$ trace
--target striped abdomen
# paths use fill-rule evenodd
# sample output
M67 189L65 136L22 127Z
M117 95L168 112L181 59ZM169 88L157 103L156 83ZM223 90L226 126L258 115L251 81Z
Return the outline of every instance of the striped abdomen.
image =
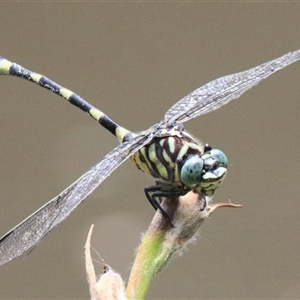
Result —
M162 137L155 137L152 142L142 148L131 157L131 159L137 166L140 169L147 174L155 178L160 179L172 183L177 183L182 184L180 177L181 163L186 156L198 153L201 155L204 151L204 146L202 142L198 141L187 132L183 131L174 135L169 135Z

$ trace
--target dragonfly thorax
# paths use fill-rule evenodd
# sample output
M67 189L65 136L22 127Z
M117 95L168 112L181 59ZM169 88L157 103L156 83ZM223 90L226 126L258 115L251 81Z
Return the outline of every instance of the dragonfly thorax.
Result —
M183 129L175 132L173 128L170 132L164 131L162 135L157 136L148 144L143 147L130 158L136 165L140 169L147 174L157 179L176 185L183 185L180 177L181 163L185 157L191 155L200 155L204 154L205 145L201 141L196 139L189 133Z
M142 148L130 158L137 166L140 169L147 174L163 182L176 186L186 187L200 193L211 195L220 184L224 178L227 171L227 159L225 155L222 151L205 146L203 142L194 137L181 126L180 130L171 129L156 137L148 144Z
M176 186L181 186L193 190L198 193L203 193L207 195L212 195L219 186L225 177L228 163L226 155L222 151L205 146L203 142L197 139L182 128L182 130L174 132L174 130L168 132L164 132L163 136L157 136L148 144L142 148L130 158L140 170L162 182Z

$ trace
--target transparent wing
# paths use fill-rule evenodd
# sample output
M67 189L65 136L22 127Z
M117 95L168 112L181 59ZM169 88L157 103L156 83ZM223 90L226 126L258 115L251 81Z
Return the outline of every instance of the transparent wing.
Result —
M210 82L194 91L173 105L165 114L164 120L170 124L176 121L185 122L200 115L205 114L217 109L231 101L238 98L246 91L275 72L291 64L300 59L300 50L289 53L283 56L245 71L219 78Z
M144 145L148 143L152 138L152 134L142 134L127 142L121 144L108 153L104 158L56 197L51 200L6 234L0 240L0 266L19 256L42 240L50 231L67 217L93 190L121 164Z

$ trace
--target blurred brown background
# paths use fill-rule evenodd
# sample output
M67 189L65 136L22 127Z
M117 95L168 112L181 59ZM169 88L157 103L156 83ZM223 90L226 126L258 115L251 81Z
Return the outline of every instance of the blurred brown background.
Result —
M145 129L162 118L169 107L189 92L215 78L250 68L300 48L300 3L68 3L0 3L1 55L30 69L42 73L76 92L124 126L136 131ZM274 75L222 109L186 123L185 127L195 135L226 153L231 163L228 176L214 198L214 202L231 200L244 206L241 210L222 209L202 226L201 239L181 257L174 259L165 271L157 277L147 299L300 299L300 235L299 177L300 161L299 154L300 66L299 62ZM69 185L118 144L116 139L80 111L53 94L27 82L14 78L0 77L1 103L0 123L1 133L0 153L1 161L0 184L0 236L6 232ZM127 162L116 171L64 222L26 258L19 258L0 268L0 299L89 299L84 267L83 248L89 227L94 222L95 227L92 244L104 259L126 279L142 232L146 229L154 213L144 196L143 187L154 182ZM103 267L98 263L96 272L101 273Z

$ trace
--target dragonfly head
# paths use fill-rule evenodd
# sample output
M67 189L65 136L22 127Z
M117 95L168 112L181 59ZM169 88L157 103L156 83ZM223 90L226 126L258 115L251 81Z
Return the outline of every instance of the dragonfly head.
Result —
M186 187L192 188L195 192L199 193L203 193L206 195L213 195L215 190L217 189L224 179L227 172L228 160L225 154L221 150L215 149L210 149L201 156L196 155L192 155L187 158L182 166L180 174L181 180Z

